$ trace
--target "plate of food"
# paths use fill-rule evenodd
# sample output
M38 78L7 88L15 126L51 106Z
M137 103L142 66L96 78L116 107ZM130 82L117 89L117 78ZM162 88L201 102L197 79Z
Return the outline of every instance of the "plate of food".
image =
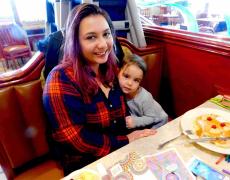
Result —
M101 180L101 178L99 174L95 171L90 169L84 169L86 168L75 171L71 173L67 176L62 179L63 180Z
M189 138L193 139L206 138L213 138L216 140L201 142L196 142L200 145L206 148L219 153L225 154L229 154L230 150L230 112L229 112L222 110L215 109L209 108L196 108L187 112L182 116L181 121L181 125L183 132L189 131L192 133L187 134Z

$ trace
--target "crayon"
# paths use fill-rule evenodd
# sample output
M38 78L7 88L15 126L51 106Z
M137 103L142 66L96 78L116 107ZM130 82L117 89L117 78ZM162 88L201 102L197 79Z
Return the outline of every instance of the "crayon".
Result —
M225 169L222 169L222 172L226 174L230 175L230 171Z
M220 157L215 163L215 164L219 164L221 162L225 159L225 155L224 155L220 156Z
M226 155L225 161L230 162L230 155Z

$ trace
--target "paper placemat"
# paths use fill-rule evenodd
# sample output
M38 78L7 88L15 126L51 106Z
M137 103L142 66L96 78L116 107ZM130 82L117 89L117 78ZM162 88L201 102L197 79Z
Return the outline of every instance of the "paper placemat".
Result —
M135 152L132 152L128 154L125 158L107 169L107 171L110 177L117 180L119 179L128 180L137 180L150 179L154 180L163 179L177 179L194 180L195 178L192 174L188 169L182 159L177 152L176 149L171 148L161 152L151 155L147 156L143 156L139 155Z

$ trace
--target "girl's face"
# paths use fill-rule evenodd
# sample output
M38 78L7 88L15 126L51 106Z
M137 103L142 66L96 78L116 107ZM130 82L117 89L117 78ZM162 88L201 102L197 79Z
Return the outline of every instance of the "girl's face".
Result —
M105 18L101 15L91 15L87 17L86 17L81 21L79 29L79 40L82 51L84 56L90 65L93 70L97 73L99 65L105 63L108 59L108 57L113 47L113 38L111 33L110 28Z
M141 82L143 78L143 72L137 65L133 64L131 65L126 65L123 67L121 69L118 76L119 80L119 83L121 88L123 92L123 93L127 95L127 97L132 98L136 95Z

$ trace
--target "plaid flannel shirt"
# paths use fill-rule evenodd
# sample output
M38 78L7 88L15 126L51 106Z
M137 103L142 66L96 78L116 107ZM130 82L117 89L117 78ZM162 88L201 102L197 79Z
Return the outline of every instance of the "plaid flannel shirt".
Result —
M96 95L91 98L91 102L85 102L78 87L78 84L74 78L73 69L71 65L67 65L61 64L52 70L47 79L43 94L43 103L52 127L53 137L57 142L70 144L76 151L76 153L85 154L91 154L96 157L102 157L117 149L129 143L126 135L128 131L125 124L125 116L128 115L124 97L120 88L116 83L109 93L108 99L100 89Z

